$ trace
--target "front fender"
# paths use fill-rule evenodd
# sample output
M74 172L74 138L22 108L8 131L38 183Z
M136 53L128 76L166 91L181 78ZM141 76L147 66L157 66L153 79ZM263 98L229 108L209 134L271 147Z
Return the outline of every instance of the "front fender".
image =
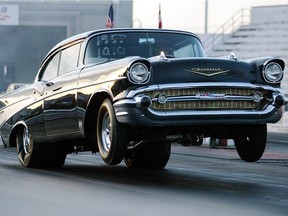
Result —
M282 59L271 57L263 57L261 58L256 58L249 60L252 64L253 62L259 70L260 71L262 71L263 67L264 67L268 64L273 61L277 62L282 68L283 71L285 68L285 63Z

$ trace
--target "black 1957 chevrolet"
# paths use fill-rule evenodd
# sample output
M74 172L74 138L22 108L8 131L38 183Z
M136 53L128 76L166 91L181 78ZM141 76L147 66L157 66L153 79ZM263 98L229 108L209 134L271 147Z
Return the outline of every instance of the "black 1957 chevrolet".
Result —
M284 64L283 60L270 57L247 60L239 60L232 55L226 58L209 58L205 56L201 42L197 36L188 32L158 29L112 29L87 32L67 39L55 46L45 57L33 84L24 87L0 97L0 136L6 146L16 146L20 163L26 167L47 168L55 168L63 166L67 153L83 151L99 152L105 163L112 165L120 163L123 159L128 167L139 168L163 169L170 158L171 143L176 141L182 143L193 142L193 138L196 134L206 137L233 139L239 156L245 161L252 162L259 160L265 150L267 130L266 123L276 123L281 118L287 99L280 90L280 83L283 77Z

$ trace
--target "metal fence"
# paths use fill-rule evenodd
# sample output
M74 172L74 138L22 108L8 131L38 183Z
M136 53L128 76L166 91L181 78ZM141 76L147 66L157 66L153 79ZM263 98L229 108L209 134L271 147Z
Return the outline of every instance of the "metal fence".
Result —
M251 9L244 9L244 8L240 10L215 31L215 32L202 41L203 44L205 48L206 53L208 53L216 49L217 45L223 43L226 39L227 38L231 36L231 34L241 27L241 26L250 24L251 18Z

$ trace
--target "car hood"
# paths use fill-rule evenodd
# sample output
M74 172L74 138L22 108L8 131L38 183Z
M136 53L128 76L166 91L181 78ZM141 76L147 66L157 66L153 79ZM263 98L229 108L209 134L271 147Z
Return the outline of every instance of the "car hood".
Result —
M154 81L158 84L180 83L195 82L249 82L254 83L257 79L256 71L257 69L252 62L238 61L231 60L227 59L213 58L174 59L173 58L167 59L163 59L155 58L150 60L153 69Z

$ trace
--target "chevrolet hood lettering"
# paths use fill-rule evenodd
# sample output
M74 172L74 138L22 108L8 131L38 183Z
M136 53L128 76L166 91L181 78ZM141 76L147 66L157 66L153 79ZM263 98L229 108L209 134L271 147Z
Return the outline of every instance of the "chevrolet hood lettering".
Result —
M209 77L223 74L228 72L231 70L224 70L220 68L192 68L191 70L185 69L185 71L189 71L188 72L204 76Z

